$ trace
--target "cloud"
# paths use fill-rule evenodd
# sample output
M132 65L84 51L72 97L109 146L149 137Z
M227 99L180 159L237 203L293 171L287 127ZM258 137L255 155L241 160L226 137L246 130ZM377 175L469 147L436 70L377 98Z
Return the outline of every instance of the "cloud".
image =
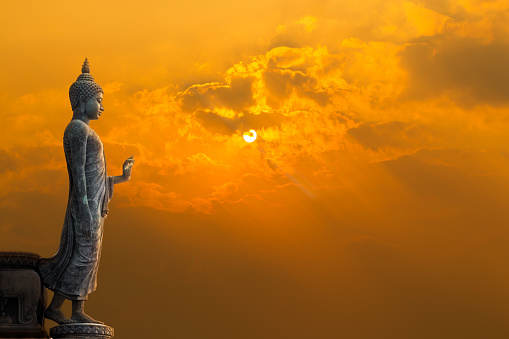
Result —
M5 174L4 172L11 171L15 171L20 168L21 163L20 159L18 155L8 150L4 149L0 149L0 173Z
M66 174L65 160L58 157L62 152L61 148L51 145L42 145L38 146L22 146L12 147L5 149L0 149L0 187L2 187L0 194L0 204L10 204L9 199L10 194L14 192L42 192L47 194L53 191L58 191L63 189L66 185L67 181L64 177L64 173Z
M195 120L207 130L211 132L229 135L251 129L259 130L260 129L264 129L281 126L281 123L289 119L281 113L263 112L258 114L248 113L250 112L240 114L234 118L225 117L218 113L211 111L207 111L197 110L193 116Z
M395 149L415 151L420 148L432 146L434 137L432 132L428 130L424 127L419 125L406 122L395 121L390 122L374 123L360 123L358 126L350 128L346 133L347 139L360 144L366 149L377 151L385 149Z
M319 36L316 31L320 24L319 23L317 18L311 15L307 15L294 22L289 23L285 25L278 25L275 33L269 43L269 49L282 46L294 48L297 47L301 47L316 43L316 40Z
M400 64L408 74L408 83L401 98L423 101L438 97L448 97L461 107L470 108L476 105L488 104L493 106L506 105L509 95L506 89L508 76L507 69L501 66L509 55L509 47L507 18L509 14L509 7L501 1L493 1L488 5L478 1L458 2L453 1L445 2L443 7L433 1L428 1L423 4L438 10L442 9L449 12L451 16L439 30L433 34L424 35L408 41L403 50L398 54L401 59Z
M226 166L217 161L213 160L206 155L202 153L198 153L193 155L186 158L183 162L179 163L178 168L175 173L177 175L187 174L197 172L202 172L214 170L220 170Z
M234 78L226 85L222 85L215 83L199 85L193 85L180 94L182 102L182 107L184 111L193 112L198 109L204 109L225 108L238 111L247 108L255 103L253 98L252 83L254 79L249 77L243 78Z
M460 106L471 107L478 104L505 105L509 102L509 71L504 67L500 67L509 56L509 44L501 44L497 43L486 45L471 39L454 39L447 41L431 41L417 43L410 45L400 54L402 58L401 64L409 73L410 83L402 97L423 100L442 95L451 96Z
M489 65L500 64L505 56L505 45L501 42L503 13L488 19L478 19L451 2L438 9L439 4L390 1L387 5L377 5L375 12L384 16L372 22L365 32L331 41L319 39L316 35L333 28L326 16L308 15L286 23L276 30L272 45L231 65L212 80L185 86L169 84L153 89L137 89L124 81L116 80L107 83L107 114L92 126L103 137L111 172L119 172L122 161L133 153L137 159L135 171L142 181L136 192L151 196L156 208L184 212L195 209L193 199L204 199L203 205L208 207L214 198L238 201L259 193L247 187L242 178L247 174L268 180L272 185L290 183L309 187L326 185L324 178L338 179L338 171L359 169L360 163L396 159L425 149L463 145L481 145L478 140L489 140L495 145L497 123L503 124L503 114L494 107L489 117L498 117L496 123L483 118L488 110L465 113L462 107L445 105L440 99L446 94L461 106L474 102L503 105L506 96L503 76L490 80L501 73ZM65 123L40 129L48 120L48 113L15 116L17 126L34 126L34 144L46 140L60 150L59 135ZM43 103L45 113L63 90L28 94L18 99L18 104L30 112ZM241 140L242 131L253 128L260 138L251 147ZM291 46L276 42L297 37L302 33L310 39ZM462 132L451 132L452 126L475 130L474 135L468 137ZM145 204L142 199L132 199L132 204ZM473 31L482 32L468 40ZM158 205L155 196L166 202ZM236 192L227 191L232 184ZM8 163L13 159L4 154ZM50 163L45 157L41 162Z
M194 117L198 123L200 123L205 129L219 133L230 135L236 132L239 126L235 123L234 119L230 119L214 112L198 110L194 113Z
M196 198L189 200L181 200L175 192L165 192L164 188L157 184L144 182L139 180L131 184L131 188L130 186L128 195L126 191L120 193L128 196L129 206L141 206L173 213L186 213L184 212L210 214L212 207L211 203L205 199L200 198Z
M317 80L311 76L310 76L298 71L293 71L286 69L282 70L278 69L268 69L263 74L263 80L267 90L268 94L266 101L269 106L275 108L280 108L284 102L288 100L294 92L298 97L311 99L319 105L324 106L331 101L326 89L317 89Z

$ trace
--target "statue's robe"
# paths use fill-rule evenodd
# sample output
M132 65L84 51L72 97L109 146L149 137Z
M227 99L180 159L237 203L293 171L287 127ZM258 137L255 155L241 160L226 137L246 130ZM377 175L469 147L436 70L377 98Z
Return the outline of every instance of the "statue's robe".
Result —
M113 177L107 176L103 145L98 135L86 124L79 120L72 120L68 125L64 133L64 149L69 177L69 197L58 251L52 258L41 259L39 269L44 285L53 291L61 294L71 300L86 300L88 295L96 289L97 283L97 274L101 251L104 220L108 212L108 204L113 194ZM74 178L77 170L73 168L73 157L82 156L84 151L86 155L85 165L86 193L89 207L92 217L92 238L87 238L80 229L78 223L80 216L80 203L75 185L78 178ZM70 140L77 135L80 137L78 146Z

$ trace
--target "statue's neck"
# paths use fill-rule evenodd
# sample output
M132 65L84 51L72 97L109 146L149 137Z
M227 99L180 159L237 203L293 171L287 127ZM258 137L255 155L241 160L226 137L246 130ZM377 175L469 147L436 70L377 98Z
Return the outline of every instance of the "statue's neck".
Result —
M78 110L74 111L73 110L73 115L72 120L80 120L86 124L89 125L90 120L86 114L84 113L82 113Z

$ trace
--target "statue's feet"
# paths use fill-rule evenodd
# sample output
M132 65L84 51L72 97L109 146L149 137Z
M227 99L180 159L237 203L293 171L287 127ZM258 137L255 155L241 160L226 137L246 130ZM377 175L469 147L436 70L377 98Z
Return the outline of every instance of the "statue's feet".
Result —
M63 312L59 309L55 309L48 307L45 311L43 316L47 319L51 320L61 325L64 324L68 324L76 322L66 317Z
M94 319L86 314L82 312L75 312L77 313L73 313L71 317L71 320L76 323L88 323L103 324L105 323Z

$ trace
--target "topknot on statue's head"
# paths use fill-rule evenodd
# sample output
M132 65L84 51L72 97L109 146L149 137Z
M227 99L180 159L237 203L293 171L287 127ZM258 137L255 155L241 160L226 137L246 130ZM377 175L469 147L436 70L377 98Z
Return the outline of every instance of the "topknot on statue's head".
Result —
M90 66L88 60L88 58L86 58L82 67L82 73L90 73Z

